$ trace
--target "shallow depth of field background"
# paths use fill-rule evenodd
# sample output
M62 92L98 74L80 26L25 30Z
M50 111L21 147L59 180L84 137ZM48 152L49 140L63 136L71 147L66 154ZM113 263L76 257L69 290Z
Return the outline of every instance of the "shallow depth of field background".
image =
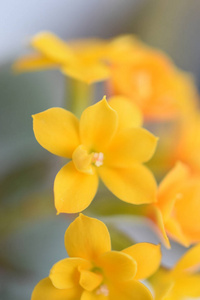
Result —
M40 31L48 30L67 40L88 37L110 38L120 34L129 33L137 34L143 41L168 53L179 67L195 74L197 85L200 86L200 2L196 0L89 0L29 0L9 0L0 2L0 300L28 300L35 285L40 279L47 276L50 269L53 264L66 256L63 240L65 231L74 216L57 216L53 204L53 194L52 189L54 177L63 163L62 159L57 158L46 151L37 143L33 135L31 115L54 106L62 106L63 100L66 96L65 87L65 78L57 71L47 71L15 75L11 69L11 64L18 57L26 53L29 38ZM138 241L149 241L158 242L157 238L141 224L121 219L122 227L131 236ZM164 249L166 263L172 264L183 251L182 247L174 245L175 251L170 254Z

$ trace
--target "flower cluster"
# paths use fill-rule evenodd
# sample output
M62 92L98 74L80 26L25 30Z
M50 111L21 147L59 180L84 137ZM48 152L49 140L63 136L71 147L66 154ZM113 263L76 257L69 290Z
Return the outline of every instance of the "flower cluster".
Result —
M36 139L41 146L50 152L66 159L66 163L57 174L54 183L54 200L57 213L78 213L89 207L98 190L99 178L115 197L129 204L140 206L140 214L153 222L165 245L170 248L170 238L186 247L196 243L178 262L172 269L159 268L161 257L160 246L147 243L139 243L119 251L111 251L110 235L106 226L99 220L80 214L69 226L65 235L65 246L69 257L56 263L51 270L49 276L38 283L32 294L32 300L46 299L51 300L168 300L181 300L190 297L200 297L198 266L200 262L200 139L198 135L200 120L198 109L198 93L191 75L179 70L165 54L147 46L132 36L123 36L110 40L83 40L66 43L51 33L45 31L35 36L31 42L34 53L17 61L13 68L18 71L29 71L47 68L58 68L75 83L85 83L88 89L93 83L105 80L105 94L109 96L108 101L105 97L94 104L89 98L79 119L73 112L80 111L55 107L33 115L33 128ZM83 93L76 105L82 107L86 97ZM149 278L150 289L139 281ZM75 93L79 94L78 85Z

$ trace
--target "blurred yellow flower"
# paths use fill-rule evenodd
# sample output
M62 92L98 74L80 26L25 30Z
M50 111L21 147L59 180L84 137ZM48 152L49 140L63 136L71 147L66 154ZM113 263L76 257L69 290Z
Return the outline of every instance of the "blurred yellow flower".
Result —
M109 84L112 95L123 95L129 97L131 101L137 104L143 112L145 119L150 120L162 120L171 119L190 112L193 111L197 101L197 91L193 81L192 76L178 70L165 54L150 48L133 38L129 37L121 37L109 44L110 52L109 52L111 67L110 66L111 72Z
M33 116L33 127L35 136L38 142L46 149L54 154L72 159L72 161L67 164L60 170L55 179L54 185L55 205L58 212L72 213L79 212L87 208L95 196L98 186L98 174L110 191L120 199L126 202L136 204L151 203L155 201L156 197L156 182L151 172L142 163L148 161L154 153L157 141L157 138L146 130L138 127L141 125L141 116L139 111L135 106L125 99L116 97L110 98L109 105L104 97L101 101L85 109L81 116L80 121L70 112L60 108L52 108Z
M128 97L140 107L146 119L157 120L170 119L193 111L197 101L198 94L191 75L178 70L164 53L160 52L149 47L133 36L129 35L120 36L111 40L89 39L79 40L68 43L63 41L53 34L49 32L41 32L31 39L31 47L36 51L34 54L19 59L14 65L14 69L18 71L30 71L48 68L59 68L65 75L90 84L94 82L103 80L110 79L108 85L113 95L123 95Z
M156 204L151 206L152 212L151 216L160 229L167 245L169 246L169 243L167 235L176 241L187 247L193 243L200 242L200 175L194 175L187 166L179 162L167 175L160 184L158 190L158 200Z
M159 266L161 258L160 246L146 243L142 243L134 245L122 251L111 251L111 245L110 236L107 227L100 221L80 214L70 225L65 234L65 246L69 257L60 261L53 266L48 277L40 281L36 286L32 294L32 300L39 300L43 299L54 300L98 300L102 299L117 300L134 300L139 299L144 300L152 300L153 298L149 290L139 281L153 274Z
M149 279L154 289L155 293L155 300L184 300L190 297L195 299L199 299L200 295L200 276L199 272L200 260L200 244L198 244L186 252L176 264L172 270L161 268Z
M107 79L110 74L110 63L116 61L122 61L127 60L132 49L133 42L135 46L140 44L138 40L129 35L122 36L110 40L92 39L74 40L67 43L59 38L51 32L41 32L32 38L30 44L32 48L36 51L32 54L21 58L16 61L13 66L14 70L22 72L25 71L31 71L52 68L59 68L65 75L87 83L91 83Z
M103 61L103 54L105 50L104 42L98 39L90 40L77 41L73 43L69 44L63 41L53 34L49 32L41 32L34 37L31 41L31 46L37 51L35 54L27 56L20 59L14 64L14 69L18 71L31 71L40 69L51 68L58 68L66 75L89 84L93 82L98 81L105 80L109 75L109 69Z

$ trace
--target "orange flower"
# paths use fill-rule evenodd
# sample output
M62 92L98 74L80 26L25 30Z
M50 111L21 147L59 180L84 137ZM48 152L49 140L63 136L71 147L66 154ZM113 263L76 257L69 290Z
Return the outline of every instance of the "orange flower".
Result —
M192 174L188 167L181 163L177 163L175 167L170 171L160 184L158 190L158 202L154 205L152 205L148 208L152 209L151 213L151 217L157 225L161 232L168 247L169 245L169 241L167 235L184 246L188 246L193 243L200 242L200 176Z
M114 47L110 50L111 62L113 54L113 62L111 70L110 87L113 94L124 95L128 97L138 105L143 112L146 119L151 120L156 120L171 119L177 117L181 114L188 113L193 110L197 97L197 93L191 76L176 69L168 57L162 53L146 47L141 44L135 42L135 40L132 41L132 48L130 38L127 42L127 47L119 48L119 40L116 46L118 51ZM122 39L121 42L125 43L126 39ZM118 53L118 61L116 58Z

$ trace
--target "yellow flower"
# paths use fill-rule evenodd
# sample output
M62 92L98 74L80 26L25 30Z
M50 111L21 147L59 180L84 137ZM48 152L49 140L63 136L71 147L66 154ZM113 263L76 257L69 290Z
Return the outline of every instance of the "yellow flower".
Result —
M183 300L188 299L187 297L195 298L196 299L200 297L200 275L198 271L200 264L200 244L198 244L186 252L176 264L172 270L168 270L163 268L161 268L149 279L155 291L155 300Z
M36 285L32 295L32 300L40 300L44 299L53 300L129 300L149 300L153 299L150 291L138 280L142 280L152 275L156 271L159 266L161 258L160 246L147 243L142 243L134 245L122 251L111 251L111 245L110 236L106 226L101 221L81 215L73 221L68 228L65 234L65 246L69 257L60 261L53 266L50 272L49 277L42 280Z
M109 105L104 97L101 101L85 109L81 116L80 121L70 112L60 108L52 108L33 116L33 127L35 136L38 142L46 149L54 154L72 159L72 161L67 164L60 170L55 179L54 185L55 205L58 212L74 213L84 210L92 201L96 193L98 186L98 175L111 192L123 201L135 204L150 203L156 200L156 183L152 173L141 163L150 159L155 150L157 139L150 133L146 130L138 127L141 121L139 111L127 101L123 99L114 98L110 100Z
M133 38L124 36L115 40L109 45L109 59L111 64L110 68L111 72L109 84L112 95L124 95L139 106L147 120L161 120L172 119L181 115L189 113L196 107L197 97L197 90L194 84L192 76L178 70L167 56L163 53L146 46L140 42Z
M167 244L169 246L167 235L176 241L188 247L190 244L200 242L200 194L200 176L192 174L187 166L179 162L167 175L160 184L158 190L158 200L156 204L151 206L152 210L152 217L160 229Z
M47 68L59 68L66 75L79 80L85 82L89 84L93 82L98 81L105 80L109 75L109 70L106 64L103 60L104 55L103 54L105 50L105 45L103 41L95 39L73 42L75 43L68 44L49 32L43 32L36 35L31 41L31 46L37 51L35 54L19 59L14 65L14 69L18 71L30 71Z

